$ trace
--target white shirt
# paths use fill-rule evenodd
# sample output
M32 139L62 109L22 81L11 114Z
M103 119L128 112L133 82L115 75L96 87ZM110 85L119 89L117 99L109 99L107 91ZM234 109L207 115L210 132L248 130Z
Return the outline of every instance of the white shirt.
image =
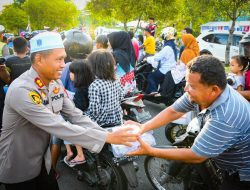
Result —
M160 61L160 66L159 70L162 74L166 74L169 71L175 68L176 67L176 63L175 56L173 49L169 46L165 46L162 50L153 56L147 57L147 62L153 66L155 68L157 68Z
M176 84L180 83L183 78L185 77L186 71L186 65L182 62L180 60L180 63L175 65L177 66L173 69L171 71L172 76L175 83Z

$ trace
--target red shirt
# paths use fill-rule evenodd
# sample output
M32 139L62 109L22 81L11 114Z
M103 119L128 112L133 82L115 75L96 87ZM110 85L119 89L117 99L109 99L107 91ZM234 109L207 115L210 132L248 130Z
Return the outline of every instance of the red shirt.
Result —
M245 74L245 90L250 90L250 70L248 70Z
M150 30L151 35L154 36L155 36L155 31L157 27L157 25L153 24L149 24L148 27Z

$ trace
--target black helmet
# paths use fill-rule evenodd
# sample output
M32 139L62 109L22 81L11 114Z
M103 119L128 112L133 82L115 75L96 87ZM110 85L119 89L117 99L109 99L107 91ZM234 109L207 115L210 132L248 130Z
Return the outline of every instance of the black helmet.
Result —
M250 58L250 32L246 34L242 37L242 38L240 42L239 49L240 53L239 54L248 58Z
M74 29L67 31L65 34L65 38L63 42L65 47L65 50L68 56L72 59L81 59L86 58L87 54L91 53L91 52L93 48L93 42L91 38L80 30L76 29Z

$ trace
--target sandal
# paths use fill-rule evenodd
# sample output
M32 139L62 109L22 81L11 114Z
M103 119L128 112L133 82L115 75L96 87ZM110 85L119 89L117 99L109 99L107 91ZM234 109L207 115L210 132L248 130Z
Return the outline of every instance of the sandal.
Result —
M82 164L86 162L86 160L77 161L73 159L74 160L69 161L68 159L67 161L67 156L64 157L64 161L69 167L73 167L77 165Z
M76 165L82 164L86 162L86 160L83 160L79 161L72 159L74 160L72 160L68 163L72 166L70 167L74 167Z

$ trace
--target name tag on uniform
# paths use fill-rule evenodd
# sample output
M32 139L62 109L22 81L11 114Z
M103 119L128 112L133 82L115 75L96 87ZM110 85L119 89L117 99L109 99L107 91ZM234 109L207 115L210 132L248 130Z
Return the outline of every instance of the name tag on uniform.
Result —
M51 97L51 102L52 108L54 113L56 113L62 110L63 103L64 93L62 93L52 96Z

